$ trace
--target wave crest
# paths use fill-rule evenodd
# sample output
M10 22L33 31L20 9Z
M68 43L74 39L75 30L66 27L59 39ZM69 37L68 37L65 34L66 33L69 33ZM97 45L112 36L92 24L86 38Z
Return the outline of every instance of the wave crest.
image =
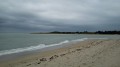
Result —
M71 42L83 41L89 39L107 39L105 38L82 38L82 39L70 40L72 41L66 40L56 44L47 45L43 44L40 44L36 46L32 46L28 47L20 48L15 49L7 50L0 51L0 56L9 54L18 53L22 52L35 50L40 49L47 47L50 47L60 45Z

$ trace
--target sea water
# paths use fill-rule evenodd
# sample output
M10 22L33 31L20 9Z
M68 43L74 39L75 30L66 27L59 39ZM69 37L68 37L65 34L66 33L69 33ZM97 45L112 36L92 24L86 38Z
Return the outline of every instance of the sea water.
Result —
M35 50L40 49L47 47L58 45L64 45L64 43L68 43L72 41L83 41L87 39L120 39L120 35L102 35L86 34L37 34L21 33L0 33L0 56L9 54L18 53L22 52Z

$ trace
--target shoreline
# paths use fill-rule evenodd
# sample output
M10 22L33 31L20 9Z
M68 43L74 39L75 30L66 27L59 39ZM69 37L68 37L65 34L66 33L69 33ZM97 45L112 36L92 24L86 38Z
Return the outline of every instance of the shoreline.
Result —
M34 46L30 46L21 48L17 48L13 49L5 50L0 51L0 59L2 56L13 55L11 54L16 55L22 53L20 54L24 53L22 54L30 53L34 51L41 51L46 50L47 47L48 49L53 47L54 50L54 47L57 48L66 46L68 43L68 45L72 43L82 42L83 41L93 39L109 39L107 38L82 38L80 39L70 40L66 40L58 43L46 45L45 44L41 44Z
M44 67L52 67L51 65L53 65L53 67L59 66L59 63L61 64L60 66L63 67L61 66L65 67L69 67L69 63L65 65L67 65L68 66L64 66L65 62L69 62L68 61L71 63L75 63L74 62L78 63L78 64L76 64L74 65L78 65L76 66L72 65L70 66L75 67L79 66L79 64L80 63L83 63L81 62L85 61L84 55L85 56L89 58L90 57L94 57L94 53L97 54L94 52L98 51L98 53L97 53L98 55L99 51L102 52L102 51L97 49L97 48L101 49L105 48L103 49L110 47L112 48L112 46L116 46L116 45L120 47L119 44L120 46L120 40L116 40L104 39L106 40L98 39L89 39L91 40L87 40L75 43L71 43L70 45L67 45L63 47L62 45L61 48L47 49L49 50L41 52L37 51L36 53L25 55L27 56L23 56L15 59L15 58L11 60L2 62L0 62L0 67L41 67L39 66ZM76 59L77 56L77 58L79 57L83 57L83 58ZM88 63L84 63L83 65L88 65L86 64ZM65 61L61 62L61 59ZM119 49L118 52L120 52ZM88 52L91 51L91 53ZM82 61L80 62L79 62L77 61ZM87 64L89 65L91 65L91 64ZM86 55L91 55L89 56ZM71 61L68 60L73 60ZM91 61L93 60L88 60ZM82 60L80 59L84 59ZM80 53L82 54L79 54ZM54 62L55 61L57 62Z
M20 52L16 53L7 54L0 56L0 62L4 61L7 62L5 61L10 61L11 59L15 59L20 58L25 56L29 56L35 54L33 55L41 53L48 51L56 50L61 48L65 48L71 46L73 44L79 43L86 40L84 40L84 39L88 40L85 38L82 39L79 39L71 41L64 43L63 44L62 42L58 43L60 45L47 45L50 47L40 48L42 49L37 49L29 51ZM62 44L60 44L60 43L62 43Z
M56 49L57 48L63 47L67 45L70 45L71 43L77 43L77 42L80 42L91 38L81 38L81 39L76 39L76 40L66 40L58 43L50 44L49 45L41 44L35 46L23 47L23 48L9 49L9 50L4 50L0 52L0 57L2 57L2 56L12 55L13 54L14 55L20 54L21 55L23 53L23 54L29 54L29 53L33 53L33 52L40 51L41 52L41 51L46 51L47 49ZM99 39L99 38L95 38L95 39ZM94 39L93 37L92 39ZM104 39L103 37L102 39ZM100 39L101 39L101 38Z

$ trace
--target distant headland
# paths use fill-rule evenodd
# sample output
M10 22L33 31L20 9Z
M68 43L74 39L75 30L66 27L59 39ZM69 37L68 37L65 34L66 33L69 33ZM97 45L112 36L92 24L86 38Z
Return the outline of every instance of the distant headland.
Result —
M119 34L120 36L120 31L101 31L91 32L87 31L79 32L80 31L74 32L62 32L58 31L54 31L52 32L42 32L30 33L33 34Z

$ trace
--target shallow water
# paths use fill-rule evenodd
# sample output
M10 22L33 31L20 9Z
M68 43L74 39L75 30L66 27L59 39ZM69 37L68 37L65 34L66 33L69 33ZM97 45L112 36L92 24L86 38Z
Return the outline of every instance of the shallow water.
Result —
M95 35L91 34L93 35L85 34L37 34L21 33L0 33L0 55L10 54L12 53L16 53L20 52L33 50L43 48L47 46L47 47L50 46L58 45L72 41L79 40L87 39L92 38L101 38L116 39L120 39L120 35Z

